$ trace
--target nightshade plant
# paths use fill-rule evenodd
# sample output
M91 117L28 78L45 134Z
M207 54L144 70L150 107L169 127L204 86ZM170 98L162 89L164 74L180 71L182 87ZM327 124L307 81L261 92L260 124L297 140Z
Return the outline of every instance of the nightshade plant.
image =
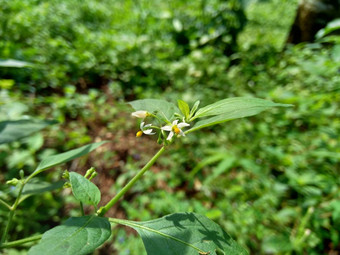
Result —
M8 221L3 232L0 245L0 249L19 246L26 243L41 241L28 251L29 255L51 254L58 255L89 254L106 241L111 236L111 229L114 225L121 224L135 229L143 240L148 255L194 255L247 254L247 251L236 243L222 228L207 217L193 213L176 213L157 219L144 222L138 222L114 218L105 217L105 215L143 175L167 149L173 141L200 129L234 119L255 115L272 107L287 107L291 105L274 103L263 99L238 97L225 99L199 109L199 100L190 108L186 102L178 99L178 106L163 100L146 99L129 102L134 110L132 116L141 118L140 129L135 136L150 135L157 135L157 142L163 146L138 173L104 206L97 208L102 197L99 188L90 181L98 174L93 168L89 169L84 176L74 172L65 171L63 177L68 181L64 184L64 188L71 188L74 196L79 201L82 216L69 218L65 223L49 230L43 234L14 241L8 241L8 235L15 212L22 201L31 195L38 194L37 183L34 177L40 173L60 164L84 155L101 146L105 141L90 144L61 154L50 156L41 161L33 173L26 178L21 170L19 179L12 179L6 183L16 187L16 199L12 206L4 200L0 200L2 206L8 209ZM1 122L0 126L4 126L0 132L0 141L5 142L11 141L23 134L20 129L25 129L27 135L31 134L35 129L27 131L24 126L11 122ZM89 216L84 214L83 205L93 206L94 210ZM43 189L44 191L54 189L56 185L51 184ZM11 139L3 139L11 133ZM45 121L39 128L45 127Z

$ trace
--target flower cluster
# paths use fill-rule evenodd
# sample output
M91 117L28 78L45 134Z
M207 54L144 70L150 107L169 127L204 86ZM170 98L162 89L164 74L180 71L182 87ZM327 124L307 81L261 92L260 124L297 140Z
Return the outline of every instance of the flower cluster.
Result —
M170 131L169 136L168 134L167 140L171 140L174 135L175 134L179 136L185 136L185 135L181 128L186 127L191 125L189 124L184 122L178 123L178 120L174 120L171 125L167 125L161 128L161 130L168 131Z
M146 111L137 111L130 114L134 117L135 117L143 119L143 120L140 125L140 129L141 130L136 133L136 137L140 137L144 134L149 135L153 135L157 133L152 131L155 129L159 129L162 134L163 134L163 130L169 132L168 136L167 136L166 140L170 141L173 137L174 135L181 136L185 136L185 134L182 129L185 127L191 126L183 120L182 122L178 123L180 121L176 119L171 123L169 123L162 127L152 126L154 125L150 124L145 125L144 119L149 116L154 116Z

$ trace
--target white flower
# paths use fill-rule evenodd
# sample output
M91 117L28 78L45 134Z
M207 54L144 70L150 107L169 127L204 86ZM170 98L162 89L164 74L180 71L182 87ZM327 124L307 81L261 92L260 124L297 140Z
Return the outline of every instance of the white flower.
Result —
M130 114L134 117L135 117L144 119L145 118L148 116L148 112L146 111L139 110L141 111L137 111Z
M138 137L142 136L143 133L147 135L152 135L156 133L151 131L153 131L153 129L149 129L150 126L151 128L151 124L144 125L145 123L146 122L141 122L140 127L141 130L137 132L136 137Z
M170 131L169 136L168 134L167 140L171 140L174 134L178 135L179 136L185 136L184 132L180 129L184 127L190 126L190 124L184 122L184 121L178 124L178 120L174 120L171 125L167 125L161 128L161 129L166 131Z

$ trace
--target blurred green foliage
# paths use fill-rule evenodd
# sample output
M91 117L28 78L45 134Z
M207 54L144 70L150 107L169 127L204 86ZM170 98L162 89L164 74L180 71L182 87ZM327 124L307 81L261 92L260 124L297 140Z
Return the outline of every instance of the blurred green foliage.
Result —
M228 56L237 50L237 35L245 25L246 18L240 1L206 0L187 2L178 0L169 2L149 1L125 1L121 2L103 1L81 1L77 0L57 1L33 1L17 0L11 1L1 0L0 5L2 14L0 18L0 34L2 38L0 45L0 57L5 59L11 57L23 60L29 59L36 67L21 71L6 69L0 70L2 76L11 76L15 73L15 79L26 86L22 87L29 91L35 90L39 91L46 87L59 88L69 83L85 88L107 83L110 79L121 85L127 95L146 87L163 88L173 81L168 69L169 64L180 60L195 49L213 46L215 51Z
M103 176L101 189L106 189L109 195L117 192L152 154L155 141L144 137L136 141L134 135L138 125L128 116L129 108L121 102L130 98L164 98L174 102L179 98L192 104L199 99L202 106L222 98L236 96L253 96L295 105L292 109L276 109L252 118L234 121L189 135L174 145L153 170L147 173L115 211L116 215L133 220L146 220L178 211L192 211L204 214L218 222L241 244L248 248L251 254L331 254L340 249L340 115L340 65L339 36L333 35L332 39L282 48L295 14L296 1L251 1L245 11L239 1L201 1L187 2L178 0L169 2L149 1L50 1L0 0L0 59L21 59L35 65L21 69L0 68L1 101L0 120L17 119L27 114L57 120L62 124L19 142L0 146L1 183L17 175L19 169L29 170L43 157L57 151L61 152L100 138L112 139L112 151L105 151L90 160ZM24 203L25 209L34 211L39 224L28 225L23 214L16 217L17 226L13 238L40 232L62 220L66 209L73 213L73 208L62 209L64 199L53 194L47 196L43 205L32 197ZM121 229L115 229L111 251L115 254L140 254L141 240ZM84 161L66 166L77 170L86 169ZM46 180L58 179L60 172L46 174ZM1 185L0 197L9 196L9 190ZM104 178L113 180L110 186L104 188ZM245 27L245 13L250 21ZM5 219L1 209L0 223ZM234 37L241 33L237 43ZM54 88L52 93L44 88ZM48 210L40 211L41 205ZM284 15L279 10L287 10Z

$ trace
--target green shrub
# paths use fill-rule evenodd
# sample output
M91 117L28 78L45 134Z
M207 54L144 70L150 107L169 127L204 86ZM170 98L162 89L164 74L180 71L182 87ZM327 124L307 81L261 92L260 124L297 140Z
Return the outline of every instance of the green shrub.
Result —
M191 2L175 1L168 3L161 3L157 1L130 1L118 2L93 0L84 2L76 0L66 1L28 1L20 0L6 1L2 0L0 3L3 14L0 18L1 29L0 52L0 58L14 58L29 61L35 63L35 68L23 70L19 72L8 69L0 70L0 75L5 77L14 79L29 91L33 89L39 90L47 87L58 88L62 87L66 84L74 84L81 88L95 87L107 83L110 79L121 85L126 95L132 94L142 88L150 87L160 90L172 84L174 79L168 71L168 66L174 61L178 61L194 50L208 46L225 55L229 55L237 49L236 39L239 32L243 29L245 22L245 16L241 2L237 0L229 1L215 0L208 3L204 0Z

